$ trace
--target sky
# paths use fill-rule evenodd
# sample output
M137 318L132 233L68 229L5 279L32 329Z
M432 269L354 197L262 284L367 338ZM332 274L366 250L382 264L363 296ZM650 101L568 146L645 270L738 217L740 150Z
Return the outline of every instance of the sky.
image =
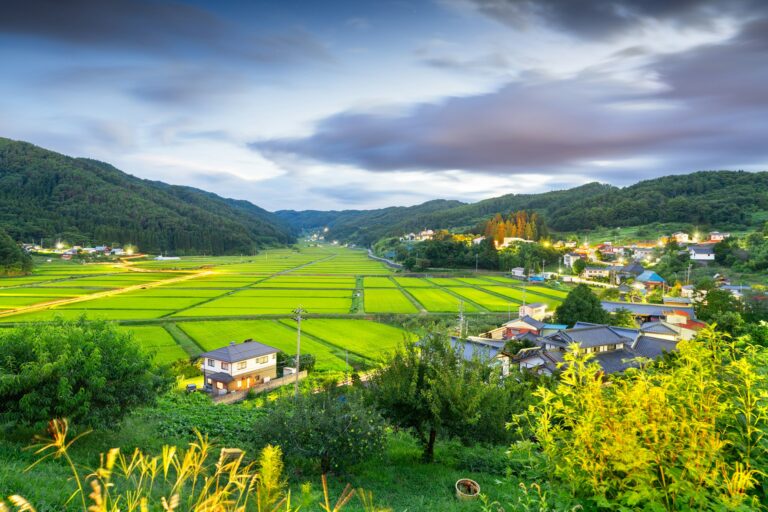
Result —
M3 0L0 15L0 136L30 142L61 153L103 160L134 176L201 188L228 197L244 199L268 209L355 209L414 204L438 198L474 201L510 193L544 192L596 181L622 186L658 176L716 169L768 170L768 2L763 0L316 0L184 1L124 0Z

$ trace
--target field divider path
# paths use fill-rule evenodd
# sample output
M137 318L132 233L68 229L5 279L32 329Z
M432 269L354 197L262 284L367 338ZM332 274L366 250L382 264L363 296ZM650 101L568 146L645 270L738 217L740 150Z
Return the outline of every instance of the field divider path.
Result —
M165 323L161 325L174 339L179 346L191 357L198 357L201 353L205 352L201 346L174 323Z
M180 277L133 285L122 288L115 289L98 292L92 294L55 300L17 308L0 312L0 318L2 318L22 313L26 313L48 309L52 307L90 301L96 299L105 298L121 294L139 290L153 288L172 283L176 283L214 274L214 272L209 270L197 273L185 275Z
M241 287L231 289L219 295L213 296L191 305L171 312L161 317L167 319L174 315L187 310L198 307L202 305L222 298L244 290L273 276L268 276L266 277L262 277L253 282Z
M277 272L268 277L269 278L286 274L293 272L314 264L319 263L330 260L334 259L338 256L335 254L331 254L331 255L299 265L298 266L289 268L282 271Z
M391 277L390 278L395 284L397 289L399 289L402 294L423 314L429 314L429 311L412 295L396 280Z
M346 350L349 354L367 360L371 360L369 356L339 345L313 334L309 334L303 330L301 334L302 338L306 336L314 341L339 351L342 356ZM293 321L293 319L281 319L277 321L280 324L296 333L296 328L294 328L292 324L287 323L288 320Z
M477 303L452 291L450 287L435 284L435 288L436 287L446 292L460 300L473 306L477 308L479 311L484 312L491 313L492 311ZM474 286L468 285L469 288Z

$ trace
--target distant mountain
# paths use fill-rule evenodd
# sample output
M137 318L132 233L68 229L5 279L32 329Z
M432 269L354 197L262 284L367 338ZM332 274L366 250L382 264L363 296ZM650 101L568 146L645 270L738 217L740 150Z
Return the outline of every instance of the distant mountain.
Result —
M394 236L421 229L452 229L473 228L497 213L506 214L520 210L533 210L540 214L550 229L561 232L582 231L601 227L634 226L660 222L677 222L731 229L753 225L753 213L768 210L768 172L752 173L740 171L708 171L682 175L676 175L648 180L623 188L594 182L570 189L536 194L510 194L469 204L452 201L431 201L417 206L368 210L353 210L330 212L304 211L280 211L275 213L298 230L329 226L329 237L368 245L385 236Z
M31 144L0 138L0 226L16 240L25 241L59 238L73 244L120 243L134 243L144 252L181 254L229 254L248 253L260 247L292 243L295 238L291 227L273 214L246 201L227 199L198 189L136 178L102 162L81 158L73 158L40 148Z

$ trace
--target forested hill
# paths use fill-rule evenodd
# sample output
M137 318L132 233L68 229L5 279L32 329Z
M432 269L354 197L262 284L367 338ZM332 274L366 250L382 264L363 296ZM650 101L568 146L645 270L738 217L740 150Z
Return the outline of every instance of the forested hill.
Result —
M260 247L294 242L293 229L274 215L248 202L228 199L201 190L140 179L122 172L108 164L88 159L68 157L27 143L0 138L0 226L18 241L59 238L73 244L134 243L141 251L180 254L228 254L249 253Z
M555 205L572 203L583 197L589 197L615 189L611 186L592 183L572 189L536 194L515 195L511 194L468 204L457 201L436 200L410 207L394 207L372 210L351 210L334 212L296 211L279 211L275 213L297 229L310 229L329 226L329 237L368 245L385 236L394 236L413 231L432 229L468 227L487 221L494 215L501 212L507 213L519 210L532 210L543 211Z
M768 172L753 173L738 171L708 171L682 175L676 175L643 181L625 188L597 183L590 183L572 189L535 194L510 194L469 204L452 201L431 201L418 206L372 210L354 210L335 212L305 212L283 211L276 213L299 230L327 226L331 237L368 245L385 236L393 236L422 229L472 228L487 221L497 213L506 214L521 210L535 211L541 215L549 228L559 232L587 230L599 227L630 226L659 222L684 222L723 229L731 229L753 225L753 214L758 211L768 211Z

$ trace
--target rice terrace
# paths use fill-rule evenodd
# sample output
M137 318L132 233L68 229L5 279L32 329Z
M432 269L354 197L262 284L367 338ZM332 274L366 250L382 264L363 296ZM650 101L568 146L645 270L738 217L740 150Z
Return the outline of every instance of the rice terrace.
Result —
M148 258L126 258L119 262L85 264L55 260L40 262L30 276L3 279L0 289L0 325L7 327L26 322L81 318L112 320L134 334L134 338L156 354L157 362L166 363L193 357L229 342L253 338L291 353L295 350L296 326L292 313L299 305L306 311L302 329L302 347L317 358L317 371L342 371L350 364L363 368L400 344L407 333L403 326L410 318L419 316L456 317L460 310L469 317L512 312L523 302L544 302L553 308L567 295L564 291L543 286L526 286L520 281L491 275L475 277L402 276L383 263L370 259L364 250L328 245L270 249L253 256L185 257L180 260L158 261Z

